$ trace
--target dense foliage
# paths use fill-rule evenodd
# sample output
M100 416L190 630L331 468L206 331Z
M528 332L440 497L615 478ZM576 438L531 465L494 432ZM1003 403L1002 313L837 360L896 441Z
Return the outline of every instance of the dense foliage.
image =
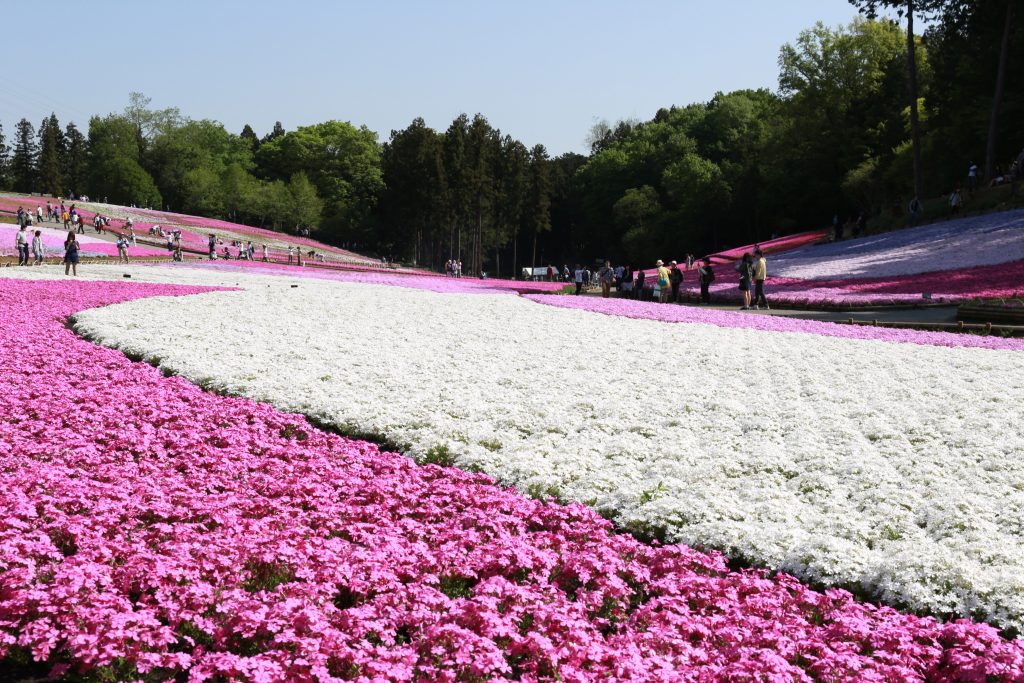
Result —
M86 137L72 123L62 130L54 114L35 127L23 118L6 138L0 128L0 187L53 194L84 194L118 203L160 206L282 230L319 230L320 239L435 268L451 257L464 261L464 272L515 273L521 266L611 258L642 263L687 252L699 253L825 225L864 213L900 215L915 192L924 198L948 194L976 162L984 182L1006 171L1024 144L1024 132L1017 123L1024 105L1024 18L1009 0L850 0L865 15L844 26L813 25L780 49L778 89L720 92L706 102L659 109L649 121L600 122L589 132L589 156L571 153L551 158L543 145L530 147L492 126L483 115L459 115L445 131L433 130L420 118L383 140L366 127L333 120L288 131L279 123L262 138L248 125L236 136L216 121L187 119L177 109L151 110L147 98L134 92L124 112L90 119ZM922 36L913 35L914 25L928 27Z

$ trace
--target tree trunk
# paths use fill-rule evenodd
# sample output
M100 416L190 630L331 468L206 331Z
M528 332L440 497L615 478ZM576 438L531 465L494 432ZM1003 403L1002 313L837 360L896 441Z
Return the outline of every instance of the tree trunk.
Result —
M920 128L918 106L918 90L915 41L914 36L914 0L907 0L907 13L908 19L907 34L908 68L910 99L910 115L912 142L914 182L914 194L919 198L923 196L923 168L921 154Z
M512 279L517 279L519 271L518 270L518 255L517 251L518 243L518 226L513 233L513 251L512 258L513 262Z
M994 174L994 169L996 162L996 148L998 116L1004 92L1006 67L1008 58L1009 42L1013 17L1013 8L1016 0L1006 0L1006 14L994 95L991 111L986 149L985 174L986 180L991 180Z
M537 232L535 229L533 237L532 255L531 262L531 278L536 271L532 270L536 268L536 254L537 236Z

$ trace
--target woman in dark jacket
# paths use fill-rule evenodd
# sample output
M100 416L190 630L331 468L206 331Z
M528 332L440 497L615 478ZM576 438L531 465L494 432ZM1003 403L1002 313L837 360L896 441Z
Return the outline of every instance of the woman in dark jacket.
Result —
M751 301L751 284L754 273L752 254L748 252L743 255L740 262L736 264L736 269L739 274L739 288L743 294L743 305L741 310L749 310Z

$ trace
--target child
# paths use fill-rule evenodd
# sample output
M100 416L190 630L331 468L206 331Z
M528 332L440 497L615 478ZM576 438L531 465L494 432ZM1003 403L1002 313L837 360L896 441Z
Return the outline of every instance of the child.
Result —
M40 230L35 230L32 242L32 248L35 259L35 265L40 265L43 263L44 255L44 247Z

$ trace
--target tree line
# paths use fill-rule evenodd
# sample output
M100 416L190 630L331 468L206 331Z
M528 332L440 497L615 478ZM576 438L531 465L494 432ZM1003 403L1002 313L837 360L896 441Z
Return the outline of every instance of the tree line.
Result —
M647 121L600 122L588 133L589 153L550 156L543 145L528 146L491 125L485 115L461 115L440 132L418 118L383 141L367 127L333 120L287 131L279 123L261 138L248 124L236 135L214 120L191 120L175 108L154 110L146 97L134 92L123 112L91 117L86 134L52 115L35 127L24 118L16 124L9 146L0 127L0 187L58 195L85 194L97 200L173 209L283 230L316 229L319 239L438 269L450 257L464 261L464 271L513 275L521 266L611 259L641 263L687 252L704 252L825 225L835 216L901 211L911 197L947 194L976 162L986 178L1005 171L1024 143L1021 115L1024 105L1024 33L1013 0L850 0L864 15L838 28L817 23L780 48L778 88L717 93L710 101L660 109Z

